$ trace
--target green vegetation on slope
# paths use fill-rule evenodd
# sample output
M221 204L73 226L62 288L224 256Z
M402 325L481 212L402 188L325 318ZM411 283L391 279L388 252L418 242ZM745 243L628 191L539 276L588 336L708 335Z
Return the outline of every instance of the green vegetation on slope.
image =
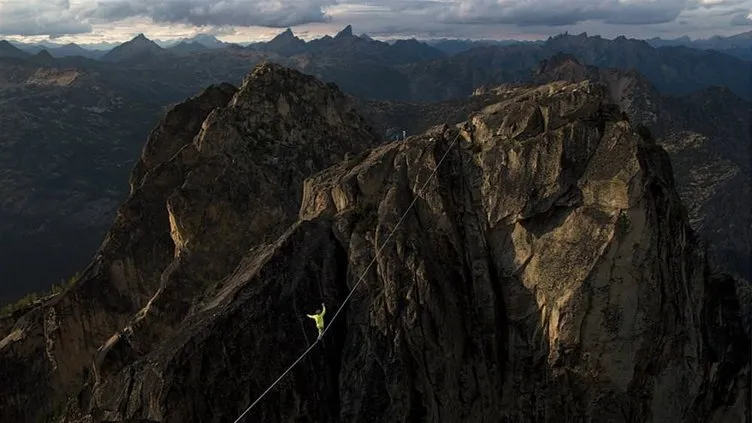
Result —
M80 277L80 272L77 272L75 275L67 279L68 280L63 279L57 284L52 285L49 291L40 291L32 292L24 296L15 302L4 306L0 310L0 317L7 316L32 304L42 299L63 293L77 282Z

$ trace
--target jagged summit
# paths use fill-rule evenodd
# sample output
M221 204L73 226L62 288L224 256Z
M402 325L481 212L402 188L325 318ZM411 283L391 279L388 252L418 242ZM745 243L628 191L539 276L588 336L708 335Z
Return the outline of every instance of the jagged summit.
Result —
M272 41L275 39L290 39L297 38L291 28L287 28L287 29L276 36L272 39Z
M335 35L334 39L339 39L353 37L353 30L351 25L348 25Z
M566 48L570 46L602 46L611 43L615 43L622 48L650 50L653 48L647 41L633 38L628 38L622 35L618 36L612 40L608 40L598 35L589 35L585 32L575 35L570 34L565 32L556 36L548 38L544 44L545 45L556 48Z
M263 45L264 49L276 52L283 55L290 55L305 52L306 42L295 35L291 29L287 28L284 32L280 33L271 40Z

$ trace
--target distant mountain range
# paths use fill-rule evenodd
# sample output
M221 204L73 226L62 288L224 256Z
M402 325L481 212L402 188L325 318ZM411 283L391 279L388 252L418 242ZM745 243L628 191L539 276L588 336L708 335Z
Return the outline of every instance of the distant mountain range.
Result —
M645 40L655 47L664 46L684 46L705 49L714 49L719 50L748 47L752 45L752 31L749 31L727 37L719 36L714 36L707 39L699 39L693 40L687 36L671 39L664 39L657 37Z
M366 34L353 36L352 27L348 25L334 37L324 36L307 42L295 36L289 28L271 40L266 42L230 43L222 41L210 34L198 34L192 37L173 40L150 40L155 45L178 56L182 56L206 50L233 47L245 47L254 49L279 51L284 49L287 54L301 53L305 51L314 51L336 37L354 37L365 42L384 44L400 44L406 40L377 41ZM715 50L747 60L752 60L752 30L728 37L716 36L706 39L692 39L687 36L672 39L652 38L644 40L653 47L674 47L681 46L704 50ZM43 42L33 44L16 42L9 43L23 52L34 54L46 49L53 57L80 56L97 60L108 52L125 44L131 43L135 40L147 39L142 33L125 43L105 43L78 45L74 43L62 44ZM530 45L542 45L544 41L444 39L409 40L414 42L430 46L450 56L464 52L477 47L490 46ZM0 58L9 56L0 45Z
M747 60L752 60L752 31L750 31L727 37L716 36L706 39L701 39L693 40L686 36L673 39L652 38L645 41L656 47L671 46L681 46L707 50L715 50Z
M107 52L107 50L88 49L73 43L63 45L47 46L37 44L31 45L20 45L16 44L16 47L23 52L31 54L35 54L46 50L52 57L59 57L78 56L95 59L99 58Z

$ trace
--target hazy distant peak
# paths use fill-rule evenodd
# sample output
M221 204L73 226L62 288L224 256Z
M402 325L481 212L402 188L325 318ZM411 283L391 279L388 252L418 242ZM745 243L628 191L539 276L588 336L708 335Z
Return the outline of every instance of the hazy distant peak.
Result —
M45 49L43 49L36 54L35 57L45 59L53 59L53 56Z
M165 50L153 41L144 36L145 35L141 33L129 41L122 44L114 48L103 56L101 60L115 62L133 58L139 56L158 54L165 51Z
M190 38L183 40L184 42L193 43L198 43L207 48L222 48L227 46L228 44L218 39L213 35L209 34L205 34L201 33L203 34L198 34Z
M5 40L0 40L0 57L27 57L28 53L20 49L9 42Z

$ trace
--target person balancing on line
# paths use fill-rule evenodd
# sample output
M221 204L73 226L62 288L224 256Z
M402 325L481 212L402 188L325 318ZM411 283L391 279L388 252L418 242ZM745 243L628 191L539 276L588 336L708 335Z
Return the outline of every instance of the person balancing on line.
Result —
M317 338L320 339L323 333L324 325L324 317L326 310L324 303L321 303L322 308L316 311L316 314L312 315L306 315L310 318L314 319L317 328L319 333Z

